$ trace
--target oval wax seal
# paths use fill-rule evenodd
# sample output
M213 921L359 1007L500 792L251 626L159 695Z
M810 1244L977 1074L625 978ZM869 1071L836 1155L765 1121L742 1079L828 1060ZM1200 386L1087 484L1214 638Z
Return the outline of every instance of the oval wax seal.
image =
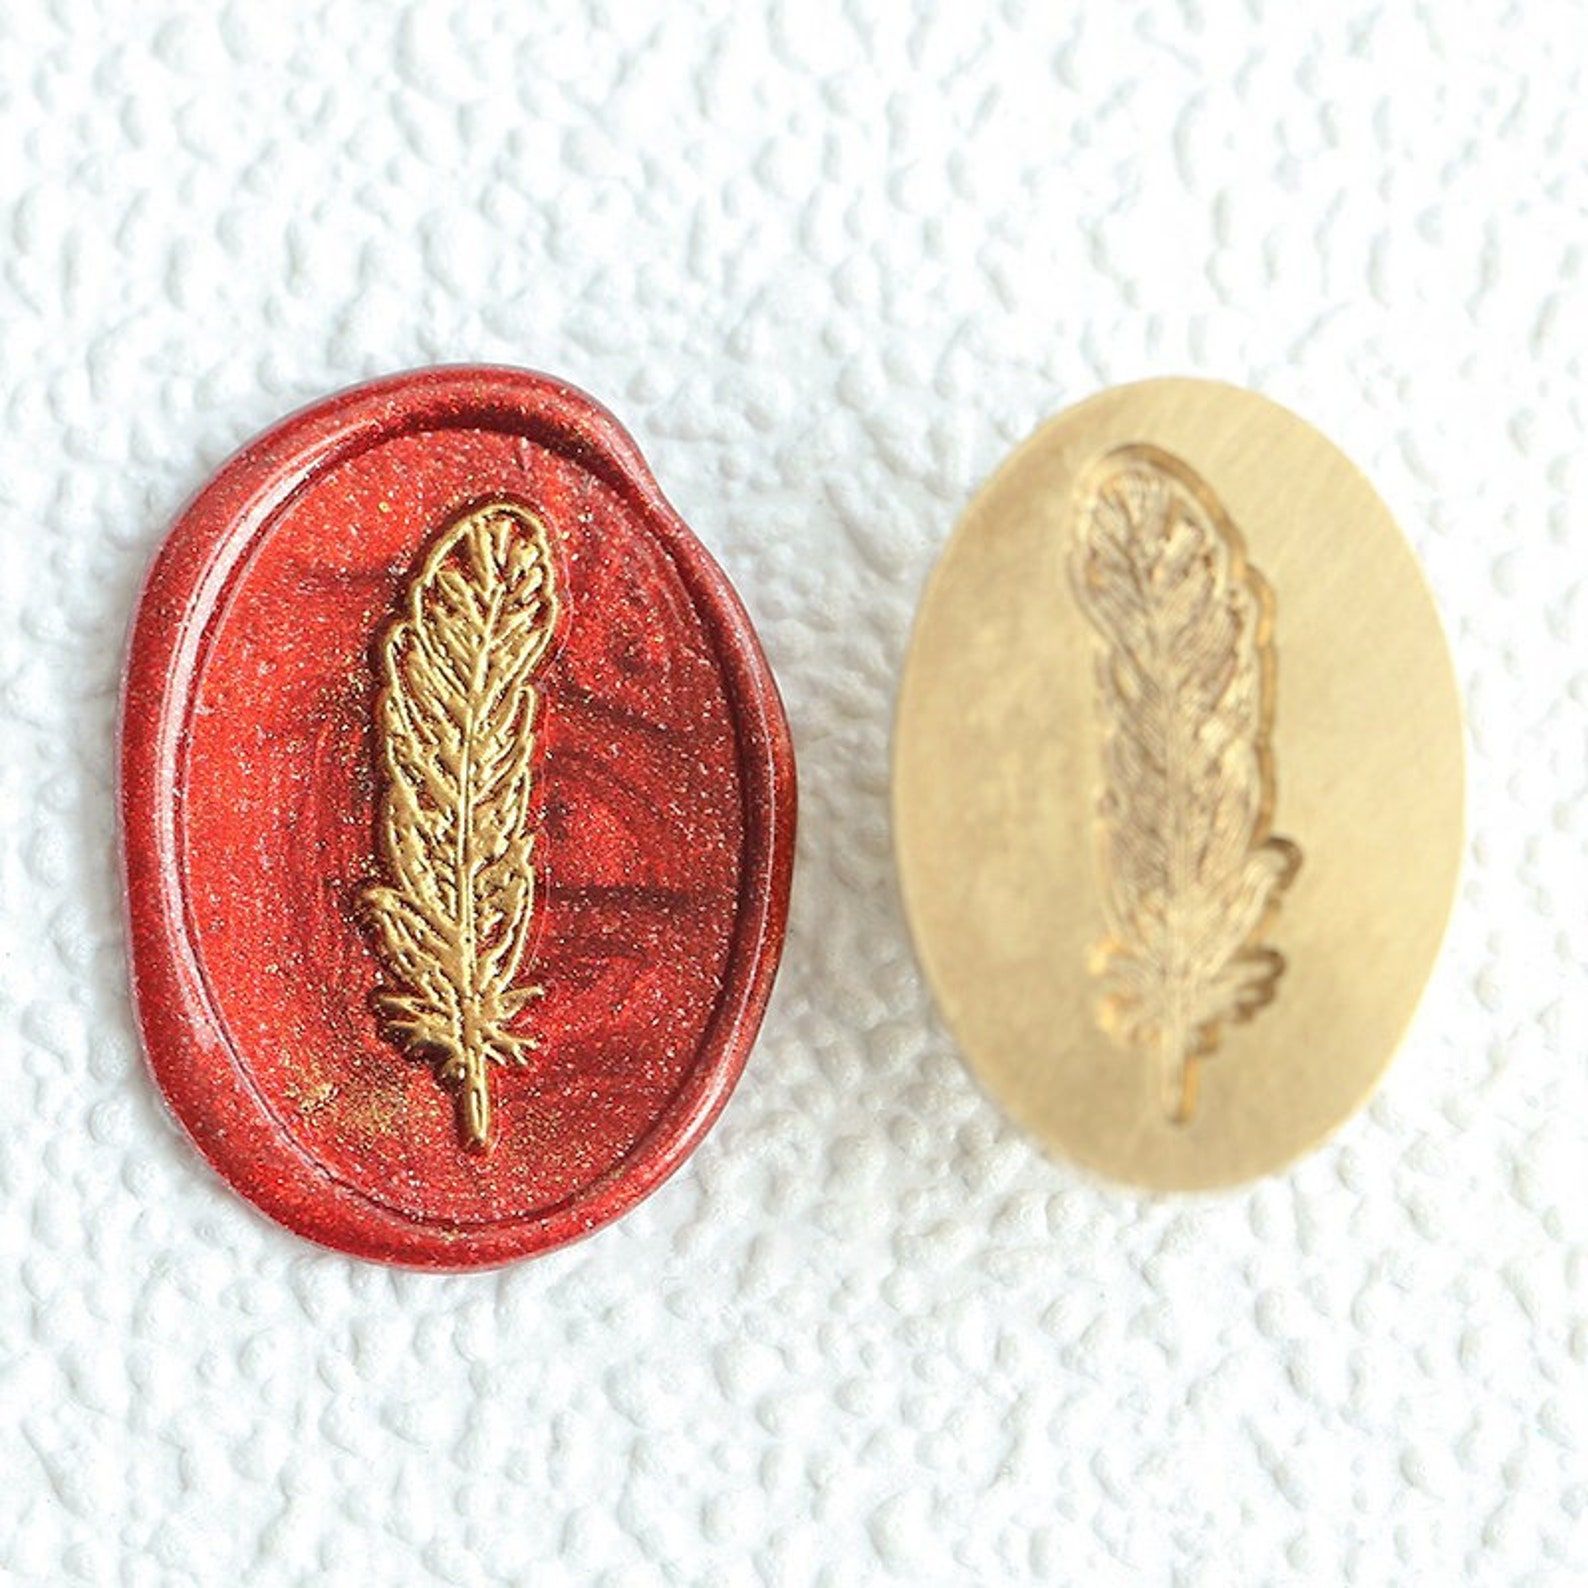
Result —
M1106 391L1049 421L1004 463L967 509L926 589L903 675L895 737L894 820L906 913L941 1011L986 1088L1043 1142L1107 1176L1158 1190L1228 1185L1274 1170L1324 1138L1369 1095L1406 1030L1442 940L1463 853L1463 729L1453 670L1435 609L1409 546L1365 477L1315 429L1259 395L1206 381L1164 378Z
M619 1217L679 1166L723 1107L760 1025L781 949L791 870L796 791L788 727L760 645L728 580L662 497L633 442L605 410L560 381L506 368L417 371L355 388L293 415L236 454L185 509L151 568L133 625L122 707L122 823L134 994L146 1052L160 1088L196 1145L234 1189L298 1234L362 1257L436 1270L491 1266L553 1248Z

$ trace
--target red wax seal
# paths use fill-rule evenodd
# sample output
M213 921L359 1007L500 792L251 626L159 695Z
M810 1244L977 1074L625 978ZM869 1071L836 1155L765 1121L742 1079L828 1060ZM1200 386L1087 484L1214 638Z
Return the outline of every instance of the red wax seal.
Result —
M363 1257L442 1270L494 1265L556 1247L622 1215L682 1162L723 1107L760 1024L782 944L794 833L793 753L774 683L745 613L720 570L661 496L633 442L597 404L555 379L499 368L443 368L382 380L333 397L286 420L231 459L184 512L151 569L133 627L122 712L122 816L134 991L150 1066L176 1114L205 1156L240 1193L300 1235Z

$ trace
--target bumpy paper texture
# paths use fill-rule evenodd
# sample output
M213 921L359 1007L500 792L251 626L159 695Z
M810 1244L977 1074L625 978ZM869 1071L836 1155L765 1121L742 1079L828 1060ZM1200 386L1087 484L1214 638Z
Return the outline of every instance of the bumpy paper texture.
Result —
M22 1584L637 1585L754 1573L775 1584L1493 1584L1577 1588L1588 1577L1583 1508L1587 1117L1584 479L1587 216L1578 6L1353 6L1323 25L1303 6L702 0L693 6L281 0L277 5L8 1L0 27L0 328L6 397L0 447L0 977L8 1096L0 1131L0 1469L7 1481L0 1573ZM294 405L383 370L468 357L555 369L618 406L669 494L730 572L766 643L799 742L802 824L789 944L764 1035L720 1124L687 1169L624 1222L587 1243L499 1275L409 1279L308 1249L237 1202L176 1135L141 1069L125 992L110 767L122 635L141 571L178 507L230 450ZM1151 1199L1108 1190L1034 1152L971 1081L930 1011L896 907L886 812L890 713L917 589L975 486L1041 418L1100 386L1171 370L1252 384L1314 419L1370 474L1414 542L1442 605L1472 717L1472 856L1445 961L1372 1108L1292 1174L1232 1196Z

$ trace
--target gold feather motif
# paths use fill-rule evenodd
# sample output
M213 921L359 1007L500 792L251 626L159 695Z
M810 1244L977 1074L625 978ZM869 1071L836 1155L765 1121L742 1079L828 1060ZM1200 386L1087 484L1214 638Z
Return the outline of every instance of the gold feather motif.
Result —
M381 639L376 753L383 786L377 820L383 880L364 890L384 975L375 999L385 1034L414 1056L431 1060L441 1083L458 1094L459 1132L465 1147L483 1152L492 1134L489 1064L524 1064L535 1042L509 1028L540 988L514 986L529 939L535 904L531 802L539 694L532 681L556 631L559 602L547 529L517 504L499 500L467 513L439 534L407 588L403 608Z
M1095 950L1092 968L1101 981L1098 1022L1118 1043L1157 1060L1167 1117L1183 1124L1195 1111L1199 1062L1215 1050L1223 1026L1250 1019L1275 997L1285 959L1260 941L1301 861L1296 844L1270 834L1276 790L1271 742L1274 699L1273 601L1267 585L1247 560L1241 537L1215 495L1183 461L1153 446L1132 445L1105 454L1084 473L1076 492L1072 583L1079 604L1096 633L1096 689L1102 736L1099 868L1108 937Z

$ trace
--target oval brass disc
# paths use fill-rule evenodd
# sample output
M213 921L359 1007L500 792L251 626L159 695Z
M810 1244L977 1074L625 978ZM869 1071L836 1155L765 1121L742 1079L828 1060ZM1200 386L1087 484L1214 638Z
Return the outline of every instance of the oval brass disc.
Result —
M1369 483L1335 447L1297 417L1251 392L1193 379L1161 379L1110 390L1052 419L1008 459L968 508L926 590L904 673L895 740L894 821L906 914L942 1012L986 1088L1040 1140L1110 1177L1163 1190L1216 1187L1263 1175L1315 1145L1366 1099L1401 1038L1429 973L1449 914L1463 846L1463 733L1455 680L1436 612L1411 551Z

